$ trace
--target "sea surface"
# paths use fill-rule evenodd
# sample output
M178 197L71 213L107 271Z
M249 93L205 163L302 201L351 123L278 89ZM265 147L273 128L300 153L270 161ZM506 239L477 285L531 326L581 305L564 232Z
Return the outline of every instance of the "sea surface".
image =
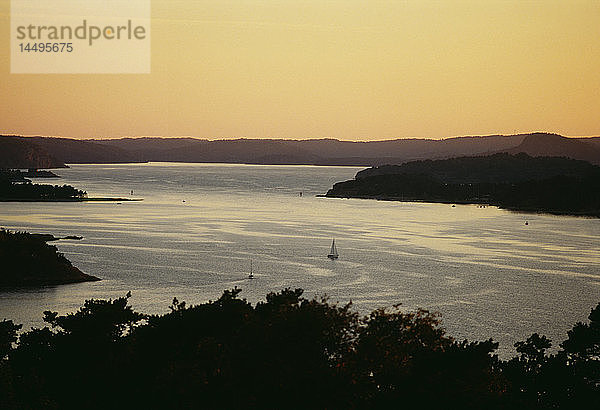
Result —
M56 180L35 180L39 183L68 184L87 191L90 197L110 196L144 199L136 202L31 203L0 203L0 226L14 230L85 237L82 241L62 240L53 243L82 271L100 277L103 281L32 289L0 290L0 318L12 319L28 328L43 326L42 313L45 309L65 313L77 310L87 298L117 298L131 291L133 308L146 313L166 313L174 296L192 305L217 299L225 289L242 288L241 296L253 303L263 299L267 293L288 287L305 289L305 297L328 296L331 302L351 303L363 315L376 308L402 304L400 309L411 310L419 307L440 312L447 332L458 339L481 340L492 338L500 343L499 353L503 358L514 354L513 344L535 332L546 334L557 346L576 321L585 321L591 309L600 301L600 219L516 213L485 206L390 202L370 200L317 198L336 182L353 178L359 167L274 166L213 164L150 163L114 165L76 165L55 172L63 178ZM326 257L334 237L341 257L333 262ZM247 279L251 263L255 279Z

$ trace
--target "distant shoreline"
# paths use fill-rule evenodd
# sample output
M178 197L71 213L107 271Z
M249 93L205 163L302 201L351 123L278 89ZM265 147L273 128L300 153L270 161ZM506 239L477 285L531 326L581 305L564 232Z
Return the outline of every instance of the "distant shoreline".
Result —
M0 163L9 168L34 168L41 169L60 168L70 164L126 164L154 162L199 163L218 163L272 165L352 166L365 167L404 163L417 160L442 159L473 155L488 155L501 152L516 153L523 152L533 156L566 156L570 158L583 160L600 165L600 137L580 138L569 138L553 133L533 132L522 134L454 137L439 139L416 138L402 139L387 139L372 141L348 141L324 138L314 139L251 139L243 138L210 140L194 138L169 138L151 137L79 140L71 138L0 136Z

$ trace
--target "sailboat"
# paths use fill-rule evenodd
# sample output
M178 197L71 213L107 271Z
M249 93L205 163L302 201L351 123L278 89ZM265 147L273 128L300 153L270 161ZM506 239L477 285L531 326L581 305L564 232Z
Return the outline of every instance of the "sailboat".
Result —
M339 255L335 244L335 238L334 240L333 238L331 247L330 252L327 256L329 259L333 260L338 259Z
M254 279L252 267L252 259L251 261L250 268L250 272L248 278L249 279Z

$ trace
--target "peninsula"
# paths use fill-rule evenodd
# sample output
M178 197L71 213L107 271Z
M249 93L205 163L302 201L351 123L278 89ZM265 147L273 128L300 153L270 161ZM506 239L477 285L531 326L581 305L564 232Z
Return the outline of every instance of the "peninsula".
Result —
M55 246L46 244L46 240L56 240L53 235L39 235L22 232L12 232L1 228L0 233L0 257L4 266L0 275L0 287L10 287L54 285L100 280L99 278L84 273L74 266Z
M349 198L362 198L388 200L491 205L510 210L517 211L600 217L600 168L587 162L557 157L531 157L523 153L515 155L505 153L488 156L455 158L444 160L415 161L396 166L373 167L358 173L354 180L337 183L327 192L326 197Z
M45 177L51 177L43 171L38 170L34 171L30 170L27 174L23 173L18 170L12 170L0 169L0 202L72 202L95 201L139 201L142 199L131 198L105 197L89 198L86 192L65 184L61 186L57 185L35 184L25 177L30 173L48 175Z

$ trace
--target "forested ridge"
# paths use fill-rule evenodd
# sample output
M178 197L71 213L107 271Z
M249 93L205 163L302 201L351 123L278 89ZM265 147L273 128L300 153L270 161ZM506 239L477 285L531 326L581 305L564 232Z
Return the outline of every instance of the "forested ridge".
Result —
M582 161L552 157L532 158L525 154L512 155L506 154L497 154L492 156L456 158L436 161L418 161L396 166L376 167L359 172L354 180L336 183L327 193L327 197L383 199L387 200L482 204L498 206L509 210L592 216L600 217L600 167Z
M552 133L527 133L529 134L452 137L439 140L423 138L403 138L379 141L347 141L328 138L306 139L237 138L233 139L177 138L147 137L85 140L69 138L0 136L0 167L11 168L50 168L65 167L64 163L123 163L152 161L167 162L181 162L279 164L343 165L366 166L389 164L400 164L413 160L450 158L473 155L486 155L502 152L516 153L523 152L533 156L563 156L600 164L600 137L590 138L568 138Z

